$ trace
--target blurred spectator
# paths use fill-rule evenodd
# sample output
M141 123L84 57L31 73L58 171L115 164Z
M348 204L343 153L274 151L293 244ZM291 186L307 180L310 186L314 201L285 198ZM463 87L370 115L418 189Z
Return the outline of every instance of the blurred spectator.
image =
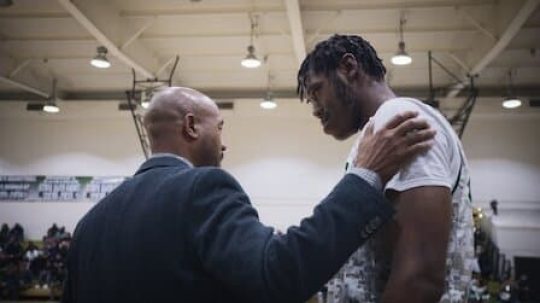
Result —
M54 224L48 229L46 237L52 238L50 237L55 237L55 235L56 235L58 231L58 227L57 227L56 223L52 223Z
M496 200L492 200L490 203L490 207L493 213L493 215L497 216L498 214L498 201Z
M11 237L15 238L15 241L20 242L22 242L24 239L24 230L20 224L16 223L10 231L9 233Z
M522 275L519 277L518 286L518 298L520 302L530 302L531 299L530 292L528 277L527 275Z
M41 250L39 250L37 246L32 242L29 242L25 252L25 258L28 262L32 263L31 262L40 255L42 254Z
M24 230L20 224L17 224L10 230L8 225L4 224L0 230L0 240L4 241L0 244L0 300L4 299L17 300L21 291L31 287L48 289L52 299L55 290L60 290L65 276L65 262L71 239L70 233L66 232L64 227L59 228L55 223L47 232L47 235L43 237L43 246L41 250L36 243L30 242L26 245L24 242Z
M516 302L515 286L511 278L507 278L503 283L502 281L501 288L499 294L499 302L503 303L507 303Z
M8 225L4 223L1 228L0 231L0 248L3 248L4 246L7 242L9 234L9 227Z
M14 261L19 259L22 257L23 253L23 249L21 241L19 241L17 236L11 236L6 244L4 248L4 252L6 256L7 255L8 259L14 260Z

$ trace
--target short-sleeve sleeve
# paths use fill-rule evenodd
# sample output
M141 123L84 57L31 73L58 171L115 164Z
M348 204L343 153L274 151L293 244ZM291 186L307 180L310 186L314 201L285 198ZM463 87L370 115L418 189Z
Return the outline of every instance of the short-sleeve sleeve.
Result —
M383 127L394 115L410 110L419 112L419 117L427 120L431 127L437 131L434 141L433 147L425 153L415 158L412 162L401 169L386 185L385 190L404 191L413 188L423 186L443 186L452 189L454 180L453 173L453 157L454 149L453 138L449 133L449 128L442 124L447 123L442 116L426 106L421 105L411 100L399 98L384 103L378 110L373 118L374 127L375 131Z

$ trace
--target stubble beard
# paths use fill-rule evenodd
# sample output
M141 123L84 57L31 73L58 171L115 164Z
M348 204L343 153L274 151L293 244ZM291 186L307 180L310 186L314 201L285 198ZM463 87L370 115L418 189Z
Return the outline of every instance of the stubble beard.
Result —
M367 121L366 119L362 119L361 111L359 102L356 97L354 91L347 85L337 77L333 77L332 81L335 89L336 98L346 106L351 111L352 119L352 125L346 135L335 138L339 140L344 140L358 132L366 123Z

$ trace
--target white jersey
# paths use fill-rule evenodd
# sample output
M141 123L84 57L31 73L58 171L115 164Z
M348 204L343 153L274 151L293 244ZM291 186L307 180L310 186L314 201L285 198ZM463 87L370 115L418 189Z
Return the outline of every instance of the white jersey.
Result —
M420 186L446 186L452 191L452 224L448 247L445 291L440 302L466 302L467 291L471 273L471 265L474 260L473 233L473 223L468 166L460 141L455 132L445 118L437 111L418 100L410 98L394 98L383 103L372 118L375 132L383 127L394 115L407 111L418 111L420 117L427 120L431 127L437 131L433 146L429 151L413 160L410 164L403 168L387 183L385 190L403 191ZM375 255L374 240L369 240L365 245L355 252L344 266L328 284L328 291L327 302L332 303L357 302L379 302L390 271L390 260L377 259ZM363 131L358 137L350 153L346 168L352 167L352 161L358 153L358 142L363 138Z

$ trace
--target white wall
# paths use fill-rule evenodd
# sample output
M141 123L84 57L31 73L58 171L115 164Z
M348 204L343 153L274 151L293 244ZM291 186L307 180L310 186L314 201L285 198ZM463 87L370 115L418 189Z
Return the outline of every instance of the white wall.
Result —
M262 112L255 101L237 101L234 111L224 112L225 121L224 139L229 148L223 166L239 179L259 211L262 221L283 230L311 213L313 207L340 178L351 141L338 142L322 134L318 121L311 117L309 106L294 100L281 100L278 109L272 112ZM143 158L130 115L116 111L116 102L72 103L62 104L62 113L54 117L24 111L24 104L2 102L0 109L0 175L88 175L105 176L132 175ZM511 115L506 113L473 114L464 137L464 144L471 165L475 203L485 205L492 199L498 199L501 207L527 203L535 207L540 205L540 147L536 134L540 128L540 113ZM78 219L91 207L92 203L0 203L0 222L22 222L30 238L39 238L53 221L72 229ZM523 245L505 239L516 239L515 234L497 232L501 242L510 243L506 250L523 250ZM533 230L532 236L538 236L538 229L520 226L520 218L508 219L523 230ZM529 253L540 255L540 249L527 247ZM524 242L531 243L529 236Z
M536 111L528 114L493 113L489 114L473 114L469 125L463 139L464 146L471 166L472 187L475 204L487 209L486 213L490 214L489 207L489 202L494 199L498 200L499 215L489 217L493 239L503 253L512 261L514 256L540 256L540 142L538 135L540 128L540 117Z
M463 143L472 169L473 193L476 202L486 203L493 199L497 199L502 205L514 202L540 202L540 161L540 142L538 133L540 129L540 115L536 114L505 115L499 114L473 114L463 138Z
M62 113L52 116L36 112L27 112L25 103L3 102L0 106L0 166L0 175L114 176L125 176L133 174L138 164L143 158L133 124L129 113L116 111L117 104L112 102L84 103L75 103L63 104ZM5 222L11 225L19 221L25 229L27 236L32 239L40 239L53 222L66 226L68 230L72 230L80 217L94 205L86 202L76 203L42 203L0 202L0 222Z

